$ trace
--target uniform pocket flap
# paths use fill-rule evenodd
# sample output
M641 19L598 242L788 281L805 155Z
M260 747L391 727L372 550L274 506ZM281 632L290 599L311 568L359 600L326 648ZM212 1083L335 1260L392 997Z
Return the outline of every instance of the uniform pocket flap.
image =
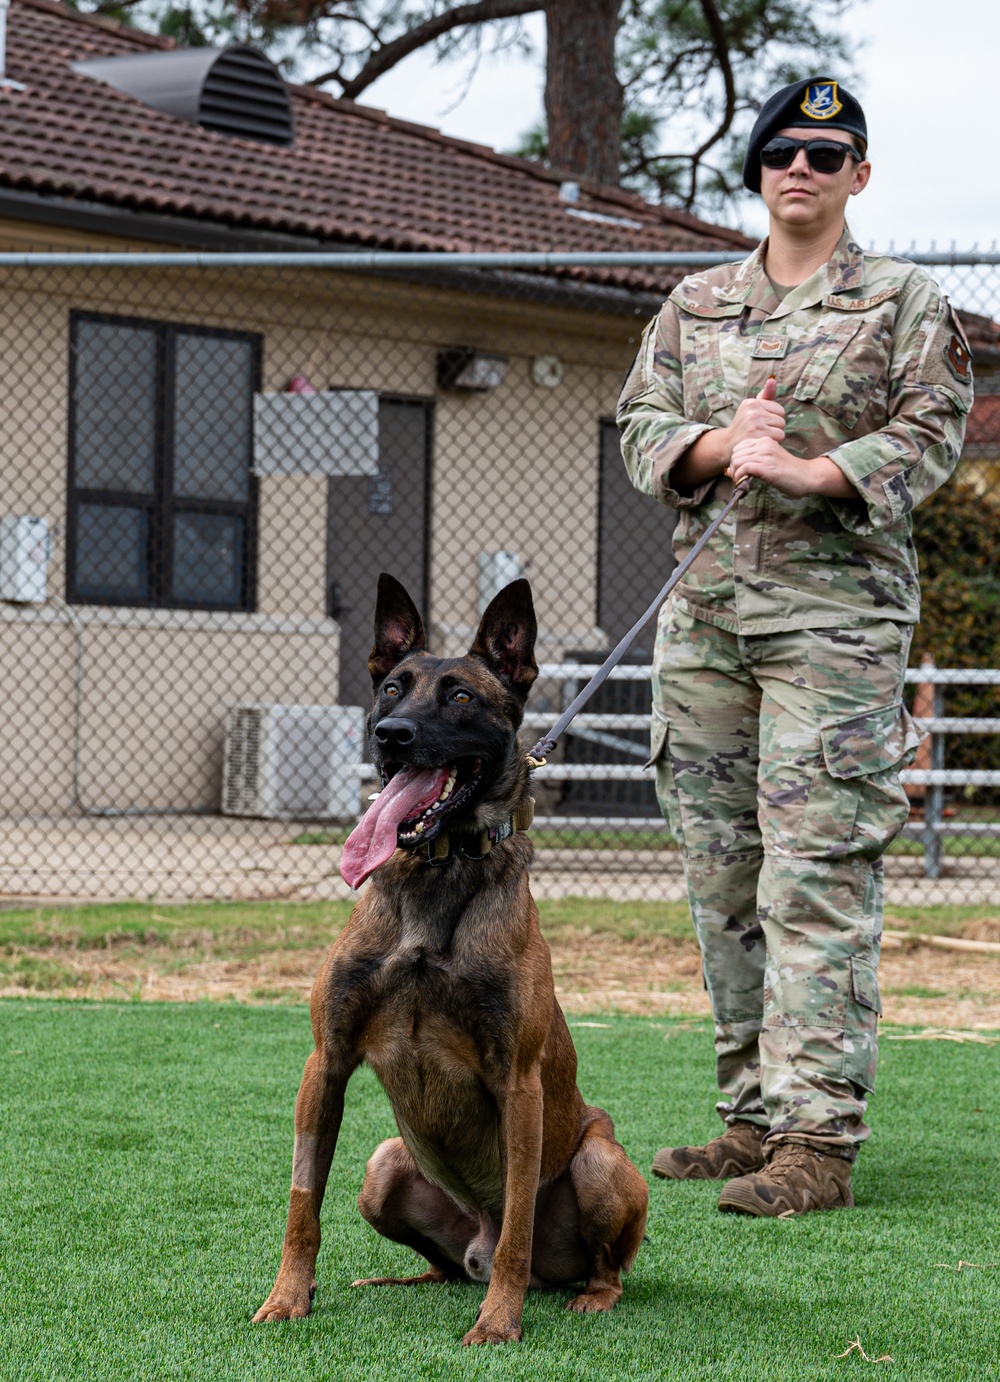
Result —
M834 778L847 779L882 772L911 761L923 736L901 701L891 705L868 711L832 722L821 730L824 760L828 771Z
M857 958L851 958L852 986L853 995L856 1002L881 1016L882 1010L877 974L874 965L867 961Z
M862 324L860 319L845 316L826 325L825 334L810 342L809 362L804 368L794 391L794 397L801 401L811 401L817 398L823 390L828 376L860 331Z
M662 754L666 743L669 725L654 712L651 726L650 747L650 756L644 767L649 768L657 762Z

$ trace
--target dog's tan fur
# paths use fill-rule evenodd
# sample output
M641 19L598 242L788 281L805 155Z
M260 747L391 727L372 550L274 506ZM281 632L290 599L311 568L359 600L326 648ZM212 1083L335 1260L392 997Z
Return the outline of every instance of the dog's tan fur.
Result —
M423 850L400 848L375 872L316 981L311 1002L315 1048L307 1061L296 1105L293 1183L281 1265L274 1288L254 1320L289 1319L309 1314L320 1238L320 1207L337 1140L349 1076L364 1060L375 1070L391 1102L401 1136L382 1143L370 1159L359 1199L361 1213L379 1232L424 1256L429 1270L413 1277L361 1280L356 1285L476 1280L490 1283L467 1344L518 1340L527 1286L585 1284L566 1307L580 1312L610 1310L621 1296L620 1272L630 1268L644 1235L647 1185L615 1139L609 1115L585 1104L576 1086L576 1051L554 993L550 959L529 889L530 842L520 831L477 859L457 852L446 868L431 867ZM444 822L453 839L474 840L522 807L528 795L528 768L516 738L528 689L534 677L534 618L527 581L506 588L488 608L470 652L462 659L439 659L425 653L419 615L398 583L381 578L371 668L377 697L370 724L376 763L385 758L384 745L401 723L415 728L414 762L450 763L449 753L486 752L489 766L472 799Z

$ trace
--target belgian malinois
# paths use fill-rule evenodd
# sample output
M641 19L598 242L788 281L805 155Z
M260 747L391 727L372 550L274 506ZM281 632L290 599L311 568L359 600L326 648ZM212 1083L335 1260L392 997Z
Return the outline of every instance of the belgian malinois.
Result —
M307 1060L296 1104L292 1188L282 1259L275 1286L254 1321L299 1318L310 1312L320 1235L320 1208L335 1149L349 1076L364 1060L373 1068L388 1094L400 1133L374 1150L359 1197L360 1212L381 1234L422 1254L429 1268L419 1276L355 1281L356 1286L473 1280L490 1284L465 1345L519 1340L526 1288L584 1283L566 1308L583 1313L614 1308L644 1234L648 1197L646 1184L617 1141L609 1115L585 1104L576 1086L576 1053L554 990L550 959L528 884L529 765L516 737L536 670L536 624L528 581L516 580L491 601L467 655L448 659L428 654L419 612L399 582L383 574L378 584L374 646L368 663L375 694L368 735L383 789L344 846L341 871L352 887L372 878L314 985L311 1007L315 1049Z

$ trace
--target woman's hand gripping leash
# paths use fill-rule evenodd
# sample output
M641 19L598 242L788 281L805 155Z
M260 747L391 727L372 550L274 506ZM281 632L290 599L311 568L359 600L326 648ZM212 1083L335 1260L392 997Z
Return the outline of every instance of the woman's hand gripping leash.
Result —
M793 455L784 448L784 408L776 402L777 382L773 375L768 378L760 393L747 403L768 405L766 409L749 409L743 434L735 441L726 474L737 484L755 478L767 483L788 497L799 498L809 495L823 495L830 498L857 498L855 489L834 461L827 454L811 459Z
M668 580L639 619L618 643L601 666L559 718L548 735L540 739L529 752L526 759L532 771L545 765L549 754L553 752L559 739L575 716L607 678L646 625L659 611L663 603L731 512L747 494L753 480L749 474L735 484L731 496L724 507L712 521L684 559L677 565ZM773 401L776 391L776 380L771 375L758 398L764 401Z

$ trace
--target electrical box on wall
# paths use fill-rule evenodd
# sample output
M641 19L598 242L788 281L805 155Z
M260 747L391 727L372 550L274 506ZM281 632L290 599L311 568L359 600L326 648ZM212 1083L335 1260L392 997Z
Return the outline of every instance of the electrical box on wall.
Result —
M30 516L2 516L0 520L0 600L22 603L44 603L47 597L47 575L51 549L48 525L46 518Z
M479 616L481 617L492 599L509 584L522 577L523 571L519 553L507 550L500 550L479 553Z

